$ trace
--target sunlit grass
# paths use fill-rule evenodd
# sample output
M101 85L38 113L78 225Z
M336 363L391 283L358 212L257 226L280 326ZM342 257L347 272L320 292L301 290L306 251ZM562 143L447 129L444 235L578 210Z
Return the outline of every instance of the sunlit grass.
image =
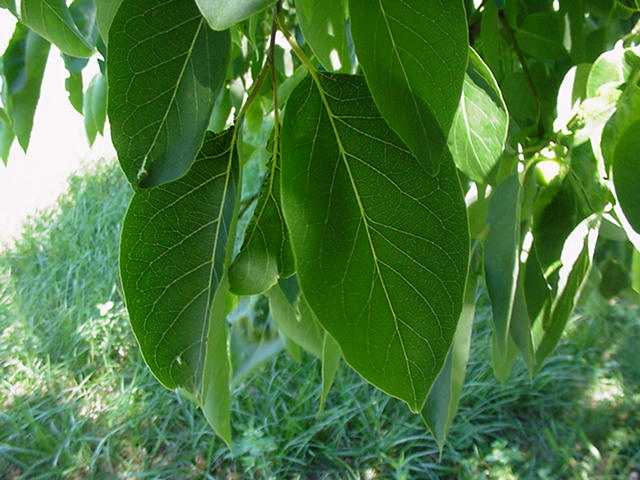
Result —
M569 339L533 381L520 363L507 385L495 382L487 359L488 307L483 298L476 321L472 359L459 413L441 463L436 446L419 419L410 415L404 406L365 384L356 374L342 367L322 416L317 415L320 376L318 363L307 356L300 365L283 354L243 380L234 390L234 450L229 452L214 436L201 415L185 398L161 388L144 366L131 333L117 285L117 246L119 226L130 192L116 167L103 165L96 173L72 179L70 192L55 211L29 222L15 248L0 257L0 478L400 478L625 478L640 461L640 365L637 347L640 343L638 309L624 306L590 308L571 326Z

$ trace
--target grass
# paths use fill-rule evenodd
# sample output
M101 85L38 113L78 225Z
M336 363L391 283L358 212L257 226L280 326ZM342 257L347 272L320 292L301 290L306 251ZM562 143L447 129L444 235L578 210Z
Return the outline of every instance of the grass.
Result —
M435 443L420 422L402 405L364 383L354 372L341 367L323 415L317 416L320 376L318 362L307 357L299 364L283 353L243 380L234 390L234 448L230 452L211 432L199 411L180 395L162 389L144 366L129 328L117 284L117 246L120 223L130 193L118 169L104 164L95 172L72 179L70 190L53 210L30 221L15 246L0 255L0 478L219 478L223 479L418 478L627 478L640 461L640 321L637 308L621 304L610 306L592 298L580 318L573 322L565 341L540 374L530 381L521 363L504 386L494 380L488 359L488 307L482 299L475 324L472 359L458 416L441 461Z

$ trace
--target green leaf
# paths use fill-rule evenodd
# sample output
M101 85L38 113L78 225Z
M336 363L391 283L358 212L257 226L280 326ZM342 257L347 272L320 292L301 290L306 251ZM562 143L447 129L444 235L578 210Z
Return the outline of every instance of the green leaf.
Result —
M560 339L588 277L591 267L598 234L600 218L595 215L582 221L567 238L562 251L557 293L552 306L545 315L547 318L543 319L544 333L536 351L536 364L538 371L542 366L544 361L557 345Z
M441 142L442 130L447 136L458 106L466 69L468 49L468 34L465 10L462 0L441 1L437 0L349 0L353 35L356 51L375 102L384 118L421 162L426 163L431 173L437 172L446 146Z
M622 134L615 150L613 166L613 179L616 195L625 217L631 226L636 232L640 233L640 196L638 193L638 187L640 184L640 164L638 156L640 149L640 118L627 127L624 133Z
M563 45L564 31L562 20L558 14L551 12L540 12L531 14L525 18L522 24L516 31L516 38L519 46L526 53L539 60L559 60L567 57L567 52Z
M188 171L201 146L218 91L225 77L229 58L230 40L228 32L217 33L209 29L192 0L151 1L124 0L115 17L110 30L109 53L109 104L108 108L113 143L118 153L120 163L127 177L132 184L142 187L149 187L176 180Z
M3 73L4 79L3 94L7 115L12 119L12 128L22 148L26 151L29 144L35 112L39 100L41 86L51 44L22 25L17 23L15 31L3 56Z
M103 134L106 119L107 99L107 80L102 74L98 73L92 80L88 88L84 97L84 104L83 106L85 131L90 144L93 144L98 133Z
M601 279L599 287L600 294L607 300L611 299L619 295L630 286L630 278L628 270L619 262L613 258L609 258L599 266L599 268L601 275Z
M314 74L314 78L300 84L288 100L283 131L282 201L302 291L319 320L341 347L345 360L373 385L408 403L412 410L418 412L447 355L461 310L468 259L469 238L464 201L454 165L448 153L442 156L438 176L431 176L425 163L414 157L382 119L362 77Z
M342 359L342 355L339 344L333 339L329 333L325 332L322 353L322 389L321 393L319 411L322 412L328 395L332 386Z
M0 8L4 8L9 10L13 13L15 14L16 12L15 4L15 0L0 0Z
M67 90L70 103L71 103L75 110L82 114L83 112L83 79L81 73L70 73L68 78L65 81L65 89Z
M200 10L212 29L222 31L266 8L273 4L275 0L195 0Z
M512 340L519 350L531 374L533 374L535 367L535 353L533 339L531 329L531 322L526 300L525 289L525 277L524 272L521 267L517 287L515 294L509 333Z
M229 420L229 366L225 304L228 286L225 273L226 257L234 238L238 173L237 160L232 143L233 132L229 131L220 135L208 134L196 161L187 175L161 188L138 191L134 196L123 224L121 244L120 265L124 295L132 326L145 360L154 375L168 389L182 388L195 395L216 432L229 443L230 439Z
M502 352L506 351L519 271L520 233L520 196L521 188L517 174L509 177L494 190L490 203L488 220L489 232L485 242L485 251L484 260L486 285L491 301L497 348Z
M591 70L591 64L579 64L571 68L565 75L558 91L556 106L557 118L554 123L555 130L559 131L567 126L567 123L573 119L581 102L586 98L586 87L589 74Z
M354 67L348 43L347 32L348 0L335 0L328 2L320 0L295 0L296 12L303 35L318 60L327 71L353 73Z
M587 84L587 96L592 98L600 94L603 89L617 88L628 80L630 74L632 69L627 59L627 54L633 54L636 50L629 48L625 49L620 42L611 50L603 53L594 63L590 72Z
M66 4L65 0L21 0L19 4L19 17L22 23L58 47L63 53L75 57L90 57L93 52L93 48L78 28L69 9Z
M276 284L279 278L287 278L295 272L295 267L289 242L287 229L280 204L280 156L277 151L279 141L274 141L274 150L265 182L252 220L246 231L243 245L229 272L231 291L239 295L249 295L263 293Z
M3 108L0 108L0 157L5 165L7 164L9 156L10 151L15 135L12 127L11 120Z
M467 365L469 358L472 332L475 313L477 275L470 275L467 282L464 303L451 347L444 365L435 381L422 410L421 416L434 437L439 447L441 453L442 451L450 428L457 412L465 378Z
M108 42L110 28L118 10L123 1L124 0L96 0L96 20L98 29L104 42Z
M469 48L469 62L459 106L453 121L449 135L448 144L457 167L471 179L480 182L484 182L487 176L496 165L504 149L509 125L507 108L498 85L492 73L475 51Z
M613 166L615 158L616 147L628 128L640 120L640 88L637 84L629 83L625 89L616 104L616 108L615 112L604 127L600 144L602 153L607 171Z
M634 249L632 260L632 273L631 271L632 279L632 288L638 293L640 293L640 252Z
M274 320L279 329L291 340L316 357L322 358L324 338L325 331L315 318L314 314L305 301L299 294L297 279L293 277L273 286L267 293L271 312ZM285 289L289 290L291 298L285 293Z

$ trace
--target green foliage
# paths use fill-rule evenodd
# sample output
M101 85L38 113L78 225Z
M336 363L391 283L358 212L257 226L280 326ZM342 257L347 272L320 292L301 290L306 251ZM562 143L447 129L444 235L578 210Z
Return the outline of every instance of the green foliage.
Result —
M539 371L559 341L581 297L600 272L605 296L636 298L640 222L638 153L640 89L640 9L636 1L485 1L476 9L471 2L423 0L341 0L330 3L307 0L74 0L25 0L0 3L21 20L2 60L2 108L0 112L0 153L5 160L14 137L27 149L50 42L62 51L69 74L66 85L72 105L84 113L90 143L104 129L106 110L120 165L136 192L123 229L121 252L124 292L131 321L148 366L165 386L189 392L219 435L230 443L230 384L283 347L298 359L302 348L323 360L323 404L341 359L373 385L402 400L425 419L442 447L457 409L467 358L473 284L478 274L486 280L493 320L491 353L495 374L505 382L522 358L531 375ZM256 294L268 297L270 328L259 329L265 344L254 349L238 338L245 321L230 321L235 304L249 305ZM82 93L82 71L94 51L100 56L101 72Z

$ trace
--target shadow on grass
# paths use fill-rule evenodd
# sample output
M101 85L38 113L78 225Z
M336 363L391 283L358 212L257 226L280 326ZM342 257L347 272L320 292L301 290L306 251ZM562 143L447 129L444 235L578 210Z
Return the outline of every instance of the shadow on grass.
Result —
M131 191L115 166L102 166L96 173L72 179L71 188L56 210L31 221L14 248L0 256L4 300L0 307L0 477L45 478L310 478L624 478L639 459L640 370L637 353L640 337L638 311L622 306L591 314L573 323L567 339L539 375L530 381L522 363L518 363L510 381L501 386L493 377L489 360L489 308L484 297L478 308L471 361L459 413L441 462L435 443L420 421L401 404L364 383L355 373L342 366L323 415L317 416L320 376L318 363L306 357L300 365L283 353L246 378L233 392L234 449L230 452L212 433L198 410L174 392L168 392L155 382L139 356L117 288L117 251L120 223Z

